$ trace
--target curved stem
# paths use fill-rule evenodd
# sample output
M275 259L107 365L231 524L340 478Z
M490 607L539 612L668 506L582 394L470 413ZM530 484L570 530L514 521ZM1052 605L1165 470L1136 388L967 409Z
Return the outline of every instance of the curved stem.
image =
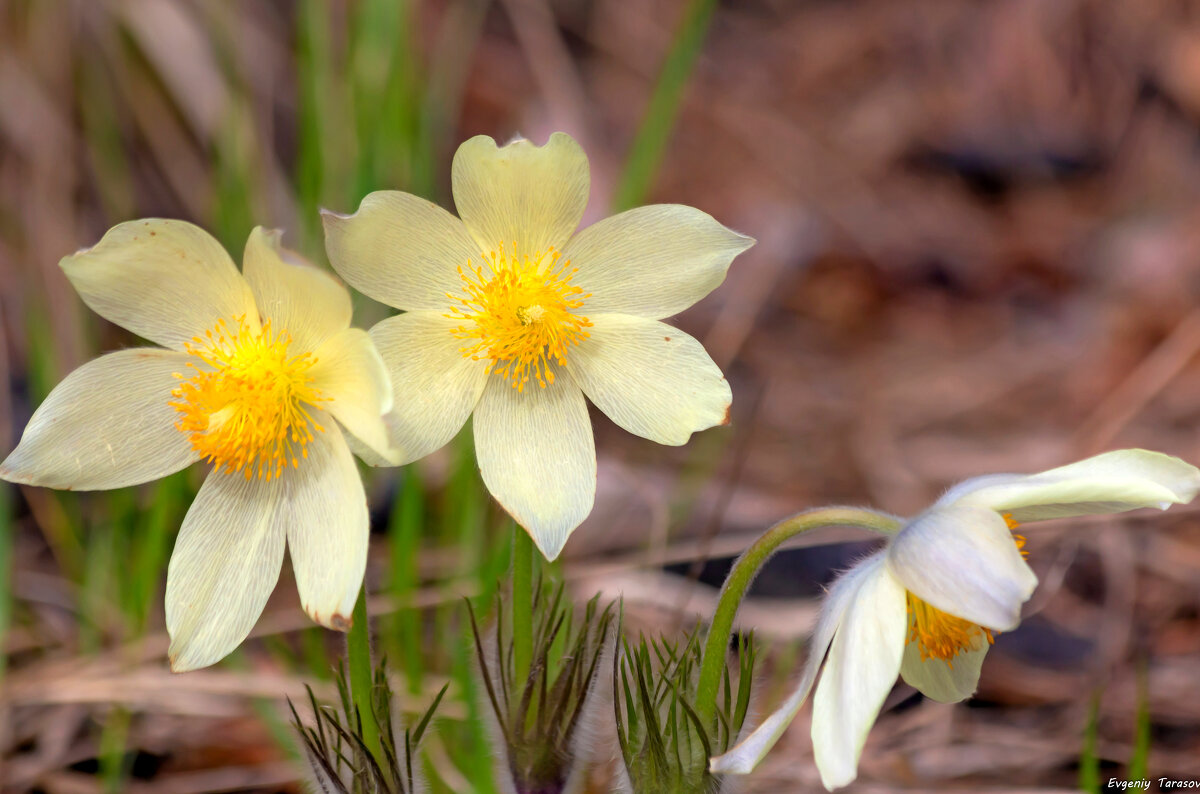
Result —
M734 565L725 581L705 641L694 707L703 725L708 726L714 718L719 685L726 663L734 619L743 597L761 568L785 542L802 533L822 527L837 526L851 526L891 535L899 530L903 522L897 517L864 508L828 507L806 511L783 520L769 529L747 549Z

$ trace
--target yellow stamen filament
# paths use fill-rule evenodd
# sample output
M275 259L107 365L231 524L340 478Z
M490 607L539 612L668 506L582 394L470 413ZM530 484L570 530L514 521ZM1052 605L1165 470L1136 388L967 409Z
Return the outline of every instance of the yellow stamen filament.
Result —
M908 642L917 642L922 660L937 659L946 662L952 667L954 658L964 651L976 649L979 638L985 638L990 645L995 639L992 631L966 620L949 614L934 607L908 592L907 598L910 632Z
M555 381L551 361L565 366L567 349L589 336L585 329L593 324L585 317L575 313L590 295L570 282L577 271L554 248L531 255L518 255L515 242L510 253L506 253L503 245L484 257L485 265L467 265L457 269L463 284L463 295L446 294L454 303L446 316L464 322L452 330L455 336L468 342L460 351L464 357L474 360L490 359L489 372L498 373L520 392L532 378L543 388Z
M1015 533L1014 530L1019 527L1019 523L1014 520L1011 513L1003 513L1002 516L1010 532L1013 532L1013 538L1015 543L1023 558L1027 558L1029 552L1025 549L1026 539L1023 535Z
M917 643L922 660L937 659L945 662L952 668L954 658L966 651L977 649L984 638L989 645L993 643L996 632L940 610L915 596L910 591L907 595L907 607L910 631L908 642ZM1024 548L1026 540L1022 535L1014 534L1013 539L1022 556L1026 557L1028 553ZM1011 532L1020 525L1006 512L1002 517Z
M241 472L248 481L253 477L268 480L281 474L285 466L299 467L300 460L307 457L307 444L314 440L313 431L324 432L309 410L327 399L313 386L310 371L316 360L311 354L289 355L290 335L283 331L274 332L269 321L256 332L243 316L237 319L237 328L233 331L224 320L186 345L186 351L198 360L187 363L191 374L175 373L181 384L171 392L175 399L169 403L181 416L175 427L188 436L194 449L218 471L229 473Z

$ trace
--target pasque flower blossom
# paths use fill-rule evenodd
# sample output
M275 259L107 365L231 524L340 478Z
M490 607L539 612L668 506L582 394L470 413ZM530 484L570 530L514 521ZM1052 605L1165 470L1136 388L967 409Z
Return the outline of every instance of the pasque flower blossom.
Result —
M225 656L247 636L275 585L288 545L304 609L320 624L345 631L363 578L368 538L368 505L348 442L387 455L387 432L382 418L393 402L387 373L367 333L350 327L351 307L348 291L335 279L279 247L279 233L254 229L246 246L242 273L215 239L189 222L153 219L123 223L110 230L96 246L63 259L60 266L86 303L97 313L162 347L141 347L111 352L78 368L57 386L33 415L18 446L0 466L0 477L23 484L81 490L118 488L157 479L203 458L213 466L184 520L167 572L166 611L172 669L179 671L206 666Z
M830 588L815 629L799 685L784 704L730 752L711 760L713 772L749 773L767 753L802 706L824 661L814 698L812 736L816 763L825 787L831 790L853 781L866 736L897 676L934 700L951 703L965 699L975 692L983 660L996 633L1018 627L1022 605L1031 595L1038 580L1021 553L1025 540L1011 531L1026 522L1191 502L1200 487L1200 470L1176 458L1143 450L1120 450L1033 475L994 475L969 479L952 488L932 506L904 524L885 546L844 573Z
M402 463L421 457L449 442L472 414L477 459L487 488L532 537L546 557L553 559L593 506L597 460L584 395L625 430L664 444L683 445L692 433L727 421L731 395L727 381L696 339L660 321L689 307L721 283L733 258L754 243L698 210L680 205L654 205L630 210L576 232L589 196L588 159L573 138L557 132L541 148L521 138L499 148L489 136L474 137L460 146L452 164L452 189L460 219L424 199L394 190L368 194L352 217L325 212L326 247L332 264L343 278L366 295L405 311L373 327L371 334L392 376L397 401L388 422L397 455L383 462Z

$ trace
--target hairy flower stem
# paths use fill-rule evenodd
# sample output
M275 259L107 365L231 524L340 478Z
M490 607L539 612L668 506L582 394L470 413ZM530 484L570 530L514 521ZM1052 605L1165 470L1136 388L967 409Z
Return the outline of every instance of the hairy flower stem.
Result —
M347 637L347 651L351 694L362 725L362 739L376 759L381 762L383 758L379 729L372 706L374 680L370 646L369 625L366 602L367 596L364 583L353 611L352 625ZM349 727L354 731L353 721Z
M816 528L834 526L852 526L890 535L900 529L902 521L896 517L867 509L846 507L829 507L809 510L783 520L769 529L738 559L724 583L704 644L695 702L695 709L702 725L709 725L715 717L719 684L726 664L734 619L743 597L761 568L785 542L798 535Z
M533 654L532 624L533 620L532 570L534 550L531 538L525 530L514 522L513 527L512 558L513 577L512 582L512 614L514 682L523 682L528 678Z

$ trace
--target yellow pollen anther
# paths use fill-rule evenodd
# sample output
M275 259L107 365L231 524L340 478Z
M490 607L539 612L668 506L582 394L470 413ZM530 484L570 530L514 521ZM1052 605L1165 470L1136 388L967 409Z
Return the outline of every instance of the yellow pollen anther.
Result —
M922 660L939 659L952 667L954 658L960 653L979 648L978 643L984 638L990 645L994 640L994 633L988 629L940 610L918 598L910 592L906 594L910 631L908 642L917 642Z
M314 439L313 431L324 432L309 411L312 407L326 400L312 384L310 369L317 362L310 353L288 356L291 337L285 331L273 332L269 321L257 332L241 317L237 318L237 330L231 330L224 320L186 345L186 351L199 361L187 363L191 374L175 373L181 384L171 392L175 399L169 403L181 416L175 427L188 436L193 448L218 471L243 473L246 478L270 479L279 476L287 465L296 468L307 455L306 445Z
M922 660L939 659L952 668L954 658L963 651L976 650L983 638L989 644L993 643L996 632L940 610L908 592L906 596L910 630L908 642L917 642ZM1013 541L1024 558L1029 554L1024 548L1026 540L1022 535L1013 534ZM1010 513L1003 513L1002 517L1011 532L1019 526Z
M1014 542L1021 554L1023 558L1027 558L1029 552L1025 549L1026 539L1023 535L1013 532L1013 538ZM1002 517L1011 533L1021 525L1014 520L1011 513L1002 513Z
M532 378L543 388L555 381L551 361L565 366L567 349L588 337L586 329L593 324L585 317L575 313L590 295L570 282L576 271L553 249L531 255L518 255L515 242L509 254L502 244L498 250L484 257L486 265L471 265L457 268L464 287L462 295L446 294L454 302L446 316L464 322L452 330L455 336L469 343L459 350L465 358L490 360L489 372L499 373L520 392Z

